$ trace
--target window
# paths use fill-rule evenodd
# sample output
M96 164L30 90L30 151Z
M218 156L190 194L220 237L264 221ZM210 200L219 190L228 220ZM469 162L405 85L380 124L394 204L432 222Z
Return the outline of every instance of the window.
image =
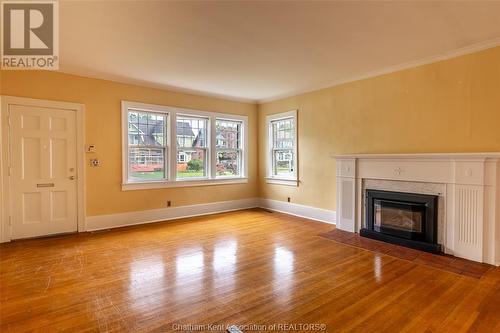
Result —
M268 174L267 181L271 183L276 183L288 185L297 185L298 178L297 165L297 144L296 111L267 116L267 122L269 130L268 142L269 146L268 163L267 162Z
M246 136L247 117L241 116L200 111L122 101L123 127L123 190L128 190L184 186L190 186L246 182L246 165L247 161Z
M241 167L242 153L241 146L242 122L238 121L222 119L216 119L216 157L217 161L216 166L216 177L233 177L241 175Z
M189 178L206 178L208 169L207 164L207 159L209 151L207 144L208 119L199 117L187 116L179 116L177 118L176 132L177 138L177 151L185 156L185 162L178 162L176 168L178 179Z
M130 108L127 112L128 142L128 181L161 180L167 179L167 174L166 169L168 159L167 152L167 114L153 112Z
M180 163L186 163L187 161L187 155L183 152L178 152L177 157L177 161L178 165Z

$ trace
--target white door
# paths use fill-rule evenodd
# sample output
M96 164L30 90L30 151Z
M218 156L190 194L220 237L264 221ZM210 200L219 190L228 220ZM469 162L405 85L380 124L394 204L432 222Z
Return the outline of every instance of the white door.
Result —
M9 111L11 123L10 131L11 169L12 239L16 239L77 231L77 188L76 123L76 112L69 110L19 105L9 105Z

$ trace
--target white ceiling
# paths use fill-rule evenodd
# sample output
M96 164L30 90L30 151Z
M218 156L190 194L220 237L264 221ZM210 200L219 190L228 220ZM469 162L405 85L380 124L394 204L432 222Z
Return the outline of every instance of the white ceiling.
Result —
M470 1L466 2L206 2L84 1L80 2L60 2L60 65L63 72L114 80L135 83L251 101L264 101L325 87L401 67L405 64L434 59L438 56L478 43L489 46L497 42L500 35L500 2Z

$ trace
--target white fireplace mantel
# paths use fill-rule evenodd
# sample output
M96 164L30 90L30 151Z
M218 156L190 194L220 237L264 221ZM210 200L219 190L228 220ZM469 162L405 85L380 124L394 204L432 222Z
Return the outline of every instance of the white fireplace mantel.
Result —
M446 188L445 199L445 208L443 247L446 253L476 261L500 265L500 153L456 153L436 154L377 154L333 155L337 162L337 227L345 231L358 232L363 225L363 180L386 180L443 184Z

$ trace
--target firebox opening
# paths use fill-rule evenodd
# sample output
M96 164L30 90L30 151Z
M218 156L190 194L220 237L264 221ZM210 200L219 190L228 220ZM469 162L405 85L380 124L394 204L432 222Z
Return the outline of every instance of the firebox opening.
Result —
M437 214L438 196L421 194L373 190L366 190L366 228L362 228L359 235L430 252L441 252L441 247L437 242Z

